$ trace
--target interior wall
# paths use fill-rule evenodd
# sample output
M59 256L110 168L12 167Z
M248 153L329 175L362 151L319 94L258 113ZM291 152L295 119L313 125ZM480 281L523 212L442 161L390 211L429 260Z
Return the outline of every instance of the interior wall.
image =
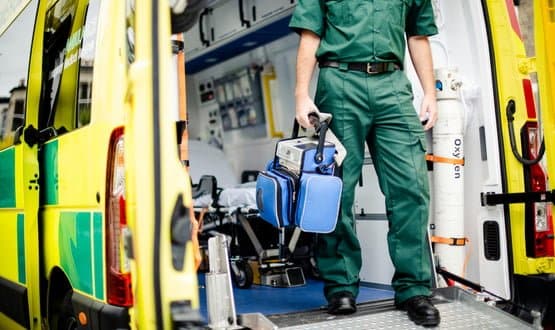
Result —
M193 75L187 76L187 104L190 122L190 139L200 139L208 126L207 119L200 104L198 84L203 81L223 76L227 73L253 65L272 65L277 79L271 83L271 99L275 126L275 130L283 133L284 138L291 135L295 111L295 103L294 96L296 55L299 38L294 32L284 37L268 44L210 67ZM223 141L223 151L232 165L235 173L239 176L243 170L262 170L268 161L274 157L275 142L279 139L268 135L264 138L252 139L246 138ZM315 92L317 72L317 67L311 83L311 93Z

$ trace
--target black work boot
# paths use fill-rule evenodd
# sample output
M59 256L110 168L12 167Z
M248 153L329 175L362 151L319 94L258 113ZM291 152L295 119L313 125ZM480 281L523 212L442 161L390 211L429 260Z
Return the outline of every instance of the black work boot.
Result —
M418 325L427 326L437 326L440 322L440 315L438 310L432 303L430 297L426 296L413 296L396 307L402 310L406 310L409 317L412 321Z
M356 312L356 306L355 299L352 293L346 291L343 291L332 294L329 300L327 310L329 314L338 315L342 315L351 314Z

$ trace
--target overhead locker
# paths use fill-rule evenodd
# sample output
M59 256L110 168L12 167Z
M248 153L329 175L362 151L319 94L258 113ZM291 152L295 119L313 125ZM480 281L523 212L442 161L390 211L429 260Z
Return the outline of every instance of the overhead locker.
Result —
M297 0L275 0L271 1L265 0L244 0L250 3L250 17L253 25L260 23L271 17L279 14L295 6Z
M184 49L188 57L193 55L205 49L209 45L208 32L209 31L206 18L210 9L206 9L200 14L199 19L193 27L184 34Z
M224 1L221 1L215 4L210 10L210 14L207 18L211 28L210 32L211 36L211 41L215 43L226 39L234 35L247 28L246 24L242 24L240 16L240 6L243 1L235 0L228 0Z
M187 60L186 67L188 73L193 74L210 66L270 42L291 33L288 25L293 8L296 2L295 0L222 0L210 2L208 8L202 12L196 25L185 33L184 37Z

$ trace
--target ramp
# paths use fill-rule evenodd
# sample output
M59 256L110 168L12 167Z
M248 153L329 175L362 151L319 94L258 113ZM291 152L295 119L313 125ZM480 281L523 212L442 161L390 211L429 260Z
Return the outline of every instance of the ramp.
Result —
M358 305L358 312L350 316L332 316L321 310L304 313L268 316L269 320L275 324L279 329L290 330L354 329L423 329L409 320L405 312L395 309L392 299L376 302ZM476 296L457 287L436 289L434 300L436 307L440 310L441 318L441 324L435 329L534 329L533 326L489 304L476 300Z

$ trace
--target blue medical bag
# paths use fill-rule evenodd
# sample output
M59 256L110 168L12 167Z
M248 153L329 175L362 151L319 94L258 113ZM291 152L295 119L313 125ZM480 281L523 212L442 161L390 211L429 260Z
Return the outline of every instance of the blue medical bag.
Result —
M277 228L286 227L293 224L292 217L293 196L295 189L295 179L291 174L279 169L272 168L262 172L257 176L256 191L256 199L260 217Z
M332 232L335 228L341 200L342 182L340 178L333 175L335 167L334 156L336 147L331 143L324 141L327 126L319 128L319 138L306 137L278 140L274 159L268 163L267 168L258 175L256 187L256 199L260 217L277 228L292 226L297 226L305 232L322 233Z

